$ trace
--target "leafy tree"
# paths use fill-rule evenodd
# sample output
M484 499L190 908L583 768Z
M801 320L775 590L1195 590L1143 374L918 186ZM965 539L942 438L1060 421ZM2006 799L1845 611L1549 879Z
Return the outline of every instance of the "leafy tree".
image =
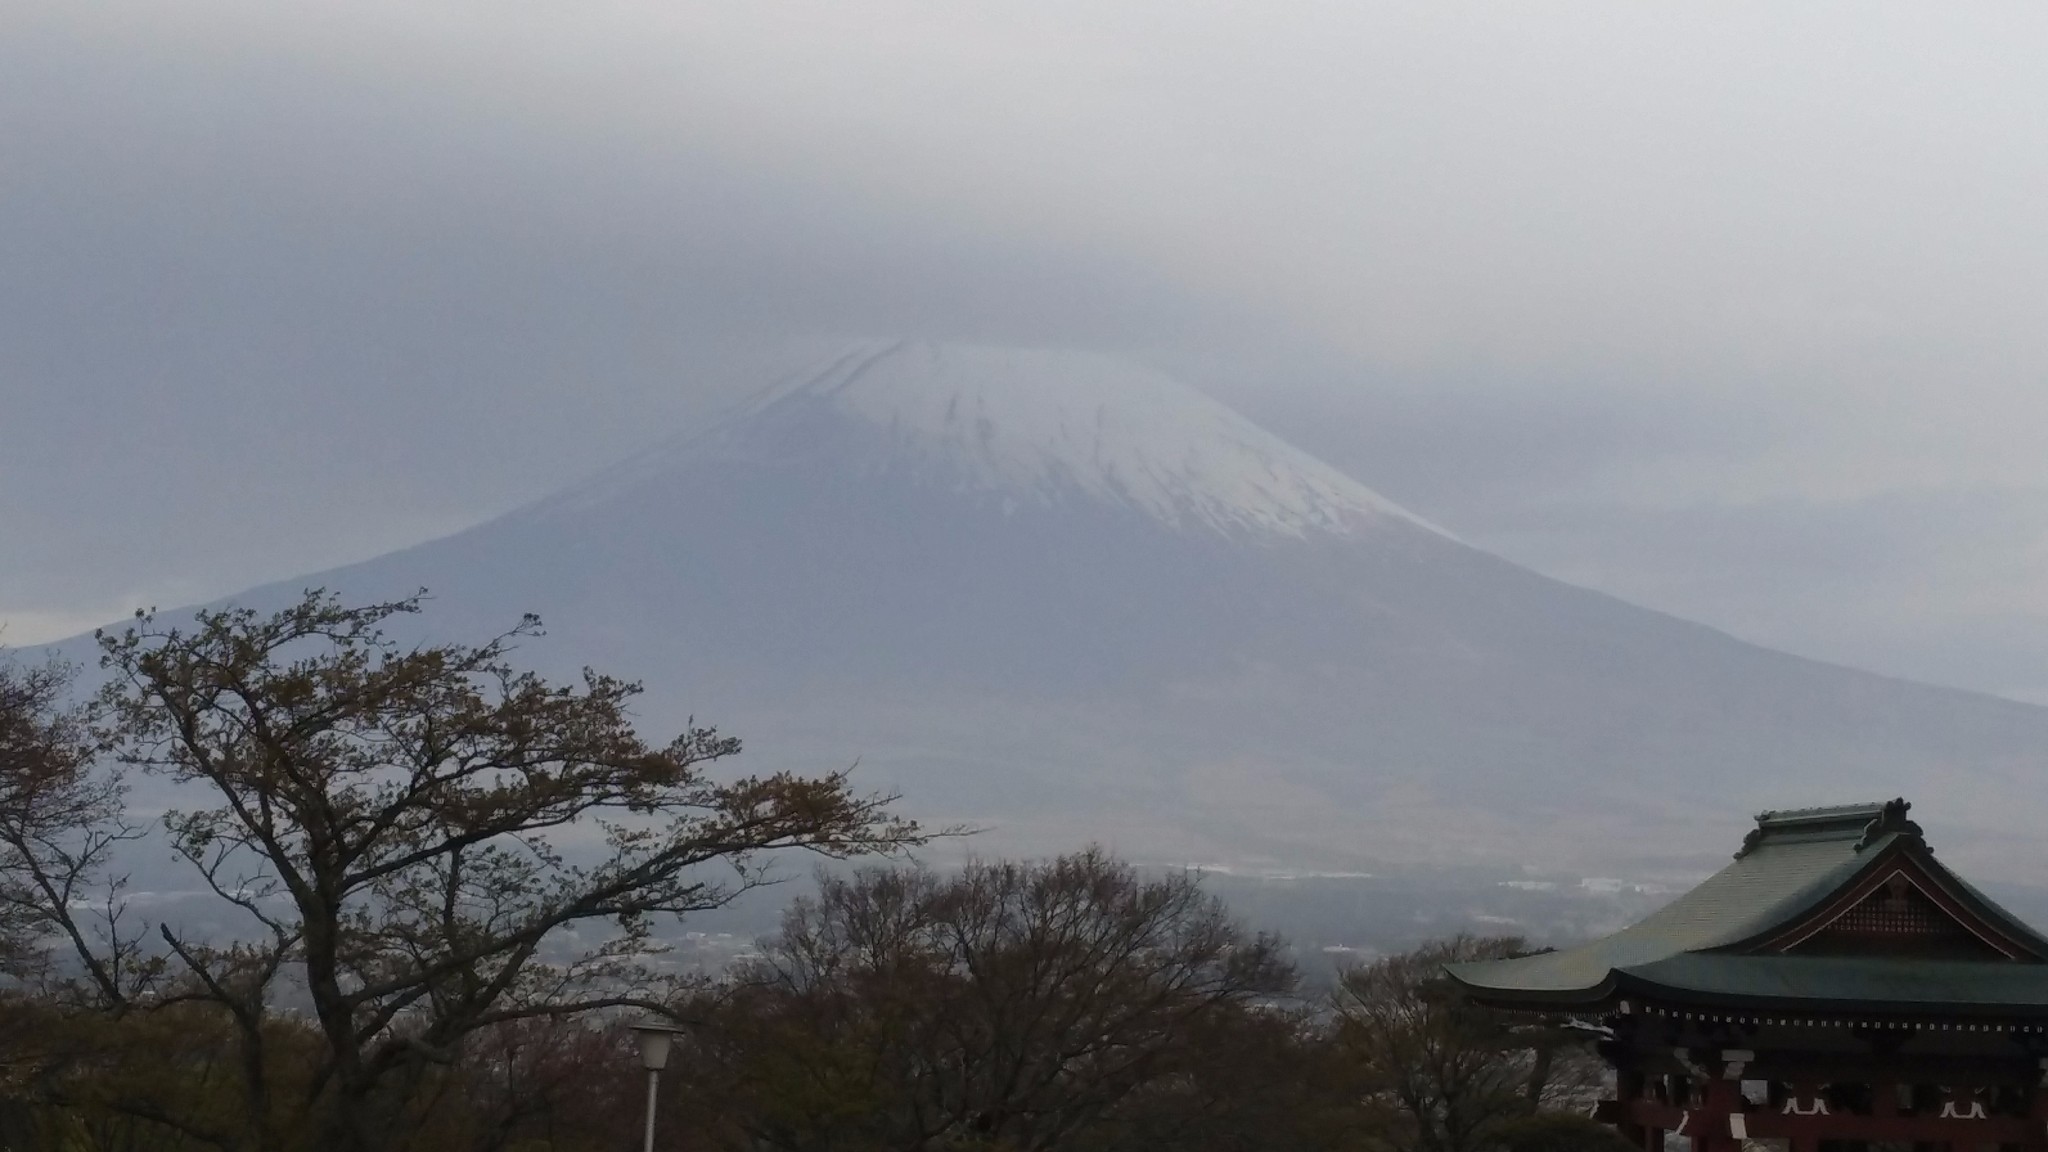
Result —
M1599 1067L1586 1051L1584 1038L1552 1021L1520 1023L1455 996L1444 984L1445 964L1524 955L1529 950L1520 938L1478 938L1462 935L1350 970L1342 975L1336 997L1337 1041L1350 1056L1362 1099L1382 1110L1383 1142L1403 1152L1474 1152L1495 1145L1501 1125L1551 1107L1570 1107L1585 1102L1599 1081Z
M421 1120L408 1146L428 1152L610 1152L638 1146L644 1089L635 1042L619 1020L582 1016L515 1020L475 1033L456 1064L440 1070L432 1090L421 1102Z
M224 1116L170 1117L221 1149L364 1152L402 1147L436 1087L478 1036L514 1022L672 1000L651 964L653 919L717 907L767 880L764 852L797 847L841 858L916 843L918 829L887 814L887 797L856 795L843 775L713 778L708 767L739 752L738 741L695 725L660 747L640 738L626 711L639 686L589 671L573 686L555 685L510 663L514 643L539 631L533 617L484 645L402 645L382 631L391 618L420 611L421 597L356 607L315 591L271 616L244 609L200 613L191 631L161 626L147 614L120 635L101 635L109 745L121 763L182 785L201 805L164 818L172 845L216 897L248 926L247 939L227 944L159 926L167 971L145 995L105 968L107 950L76 936L100 996L117 1007L207 1005L232 1028L240 1102ZM315 1042L280 1052L279 1003L291 996ZM70 913L54 903L38 911L61 923Z
M82 1012L44 1002L25 1024L39 1044L41 1059L35 1080L17 1098L15 1111L34 1135L23 1138L18 1147L39 1148L53 1145L83 1152L207 1152L225 1146L221 1134L238 1132L246 1123L247 1095L241 1080L243 1058L234 1020L201 1003L177 1002L119 1014ZM305 1021L281 1014L265 1023L265 1053L273 1083L302 1082L318 1037ZM283 1147L304 1147L303 1142L286 1142Z
M37 1010L0 1013L0 1026L31 1037L43 1056L34 1080L0 1101L0 1149L64 1152L207 1152L220 1146L216 1133L235 1131L246 1100L239 1074L240 1048L233 1019L200 1002L117 1016L53 1011L51 1004L13 1004ZM521 1019L478 1030L469 1037L453 1063L432 1067L409 1106L405 1134L388 1145L392 1152L614 1152L636 1146L643 1083L625 1027L600 1016ZM322 1040L310 1020L280 1012L270 1021L266 1047L273 1083L291 1083L317 1064ZM280 1147L309 1148L316 1134L299 1125L279 1133Z

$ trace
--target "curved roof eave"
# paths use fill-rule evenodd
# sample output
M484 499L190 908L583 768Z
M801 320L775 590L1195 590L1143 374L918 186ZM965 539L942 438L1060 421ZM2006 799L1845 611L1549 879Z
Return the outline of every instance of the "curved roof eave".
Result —
M1609 968L1601 979L1585 985L1535 988L1485 981L1483 969L1513 961L1479 961L1445 965L1445 973L1464 993L1485 1004L1497 999L1560 1006L1590 1006L1607 1002L1615 994L1619 972Z
M1608 983L1610 999L1629 998L1735 1011L1835 1017L1861 1015L1886 1018L1924 1016L2041 1020L2048 1019L2048 971L2038 966L1995 965L2002 975L2026 975L2021 982L1986 982L1986 972L1966 963L1946 972L1941 962L1905 969L1905 981L1895 973L1865 973L1879 978L1862 980L1829 978L1844 994L1828 995L1768 986L1774 974L1767 967L1783 960L1812 965L1812 958L1776 957L1725 957L1736 963L1719 972L1671 972L1668 965L1645 966L1652 971L1617 971Z

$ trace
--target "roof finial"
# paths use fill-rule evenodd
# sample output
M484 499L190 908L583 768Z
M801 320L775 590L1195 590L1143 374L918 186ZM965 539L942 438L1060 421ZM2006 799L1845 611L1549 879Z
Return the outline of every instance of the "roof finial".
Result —
M1761 844L1765 833L1764 823L1771 813L1766 812L1758 815L1757 819L1758 823L1756 827L1748 831L1739 849L1734 855L1734 859L1742 859Z
M1895 833L1924 841L1921 828L1907 817L1911 804L1901 797L1887 802L1883 805L1877 817L1866 826L1861 837L1855 845L1855 850L1860 852L1886 835Z

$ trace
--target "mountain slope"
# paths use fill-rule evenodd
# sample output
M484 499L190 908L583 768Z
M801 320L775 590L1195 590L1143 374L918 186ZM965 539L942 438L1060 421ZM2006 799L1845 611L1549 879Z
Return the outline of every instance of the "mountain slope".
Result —
M1363 868L1385 861L1478 860L1636 869L1721 849L1730 823L1754 807L1907 794L2009 868L2031 859L2032 773L2048 740L2048 710L1883 678L1786 656L1540 576L1467 546L1210 400L1158 374L1082 354L870 344L765 394L714 426L658 448L574 489L453 537L241 598L264 603L316 583L359 597L433 588L435 629L474 637L536 610L551 630L527 655L559 669L587 662L646 680L648 720L671 725L692 712L747 737L751 763L828 767L860 757L865 780L902 790L912 812L991 827L982 849L1058 847L1098 838L1145 858L1264 860Z

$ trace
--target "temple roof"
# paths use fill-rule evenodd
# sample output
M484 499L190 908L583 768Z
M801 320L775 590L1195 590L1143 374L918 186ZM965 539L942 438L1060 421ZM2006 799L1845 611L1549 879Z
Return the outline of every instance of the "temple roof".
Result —
M1762 813L1731 864L1661 910L1610 937L1572 948L1512 959L1449 966L1451 979L1479 1001L1507 1007L1593 1007L1631 995L1647 1001L1797 1011L1888 1010L1969 1014L2021 1011L2048 1015L2048 941L1934 859L1904 800L1894 802Z

